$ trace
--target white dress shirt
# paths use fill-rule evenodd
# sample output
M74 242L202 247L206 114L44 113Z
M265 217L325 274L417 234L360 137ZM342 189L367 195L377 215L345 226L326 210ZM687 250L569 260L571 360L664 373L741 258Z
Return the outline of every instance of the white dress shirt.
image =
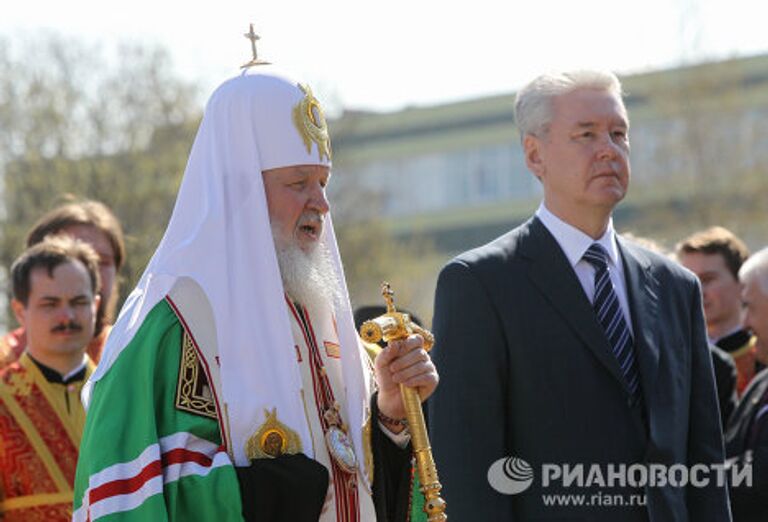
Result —
M611 218L604 234L597 241L580 230L557 217L542 202L537 210L535 215L555 238L574 270L589 301L594 302L594 281L595 269L590 263L583 259L584 254L593 243L599 243L608 254L607 263L610 277L612 282L630 332L634 335L627 295L623 264L619 253Z

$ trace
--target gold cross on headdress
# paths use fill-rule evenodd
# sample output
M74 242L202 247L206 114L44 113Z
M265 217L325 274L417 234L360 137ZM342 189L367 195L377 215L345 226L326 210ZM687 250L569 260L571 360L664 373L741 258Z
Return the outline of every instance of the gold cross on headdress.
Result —
M249 32L243 35L251 41L252 52L253 56L252 60L242 65L241 68L247 68L252 66L261 65L266 65L271 63L258 58L257 51L256 42L260 40L260 36L254 32L254 27L251 22Z

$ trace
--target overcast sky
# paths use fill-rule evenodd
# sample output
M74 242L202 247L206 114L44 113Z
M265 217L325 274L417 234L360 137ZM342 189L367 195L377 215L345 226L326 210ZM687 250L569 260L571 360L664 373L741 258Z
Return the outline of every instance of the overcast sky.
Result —
M609 68L623 74L709 59L717 59L767 52L766 24L768 4L759 0L539 0L530 2L479 0L456 2L429 0L326 0L314 2L303 0L184 2L173 0L134 0L117 2L106 0L1 0L0 34L14 40L47 30L112 47L117 41L144 41L165 46L170 50L179 73L200 82L206 95L220 82L234 74L251 53L248 41L242 36L251 20L262 37L260 54L310 82L320 97L353 109L391 110L410 105L426 105L513 91L542 70L581 67Z

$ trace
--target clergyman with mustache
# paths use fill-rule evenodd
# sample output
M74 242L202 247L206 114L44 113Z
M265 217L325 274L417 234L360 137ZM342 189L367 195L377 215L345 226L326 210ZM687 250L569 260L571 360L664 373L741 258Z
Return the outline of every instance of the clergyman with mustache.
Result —
M79 393L95 366L85 351L93 337L99 300L99 257L88 243L63 236L50 236L25 251L14 263L11 270L13 293L12 308L20 324L26 331L27 344L19 359L2 368L0 375L0 519L6 522L38 520L62 522L71 520L74 475L85 416Z

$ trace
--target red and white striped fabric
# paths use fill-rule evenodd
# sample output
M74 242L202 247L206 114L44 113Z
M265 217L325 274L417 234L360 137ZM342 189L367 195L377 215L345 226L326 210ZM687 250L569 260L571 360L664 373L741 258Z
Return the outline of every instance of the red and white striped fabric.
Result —
M84 493L82 505L73 515L73 522L88 522L111 514L135 509L151 496L162 493L164 485L189 475L206 476L213 469L231 464L231 460L222 447L187 432L179 432L160 439L159 443L151 444L136 458L129 462L115 464L90 476L88 489Z

